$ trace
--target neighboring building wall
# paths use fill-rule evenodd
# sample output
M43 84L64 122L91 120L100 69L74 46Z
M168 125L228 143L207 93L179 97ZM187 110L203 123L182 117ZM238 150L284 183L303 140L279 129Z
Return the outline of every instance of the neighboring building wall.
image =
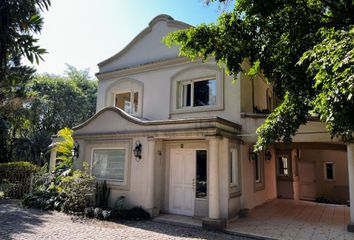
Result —
M264 170L264 175L263 179L264 183L264 188L256 191L255 184L255 173L254 164L253 160L249 160L249 148L253 146L245 144L241 145L242 167L242 176L243 186L242 191L243 193L242 208L252 208L256 206L260 205L277 197L276 183L275 162L275 154L272 150L272 160L263 162Z
M301 152L301 156L300 161L304 161L315 162L316 170L316 177L317 193L318 197L324 197L333 200L337 200L345 202L349 199L348 175L347 164L347 157L345 151L324 150L320 150L303 149ZM335 180L325 180L324 173L324 162L333 162L335 166ZM299 174L301 179L301 171Z

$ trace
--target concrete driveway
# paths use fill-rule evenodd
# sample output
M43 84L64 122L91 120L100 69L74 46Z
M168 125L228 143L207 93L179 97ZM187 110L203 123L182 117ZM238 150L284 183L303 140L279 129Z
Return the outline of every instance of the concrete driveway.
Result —
M227 231L236 232L255 235L277 239L306 240L354 240L354 233L347 232L347 226L349 219L349 207L344 205L324 204L306 201L298 201L281 199L277 199L254 209L250 212L250 216L245 218L239 219L228 225Z

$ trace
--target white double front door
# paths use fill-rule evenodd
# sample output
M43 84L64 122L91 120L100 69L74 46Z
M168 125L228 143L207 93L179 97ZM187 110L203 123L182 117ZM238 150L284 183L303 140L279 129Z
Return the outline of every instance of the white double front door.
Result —
M190 149L171 149L170 154L170 191L169 195L170 199L169 204L169 210L171 213L190 216L194 216L194 207L196 179L196 150Z

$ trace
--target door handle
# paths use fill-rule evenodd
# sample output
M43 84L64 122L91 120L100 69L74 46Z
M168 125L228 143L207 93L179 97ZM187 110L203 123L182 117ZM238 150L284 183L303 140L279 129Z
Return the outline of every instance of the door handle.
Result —
M193 178L192 181L192 187L194 193L195 191L195 178Z

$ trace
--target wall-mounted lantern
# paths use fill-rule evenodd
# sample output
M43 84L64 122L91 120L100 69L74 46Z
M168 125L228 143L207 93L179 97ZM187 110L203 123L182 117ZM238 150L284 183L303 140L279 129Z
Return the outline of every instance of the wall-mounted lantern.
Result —
M268 150L269 151L265 151L265 160L270 161L271 161L272 157L272 155L270 151Z
M250 147L249 150L249 160L257 160L258 156L256 152L253 151L252 147Z
M72 153L73 159L77 159L79 156L79 144L76 140L72 149Z
M135 143L135 145L133 151L134 156L136 161L139 162L141 160L142 156L142 145L138 139Z

